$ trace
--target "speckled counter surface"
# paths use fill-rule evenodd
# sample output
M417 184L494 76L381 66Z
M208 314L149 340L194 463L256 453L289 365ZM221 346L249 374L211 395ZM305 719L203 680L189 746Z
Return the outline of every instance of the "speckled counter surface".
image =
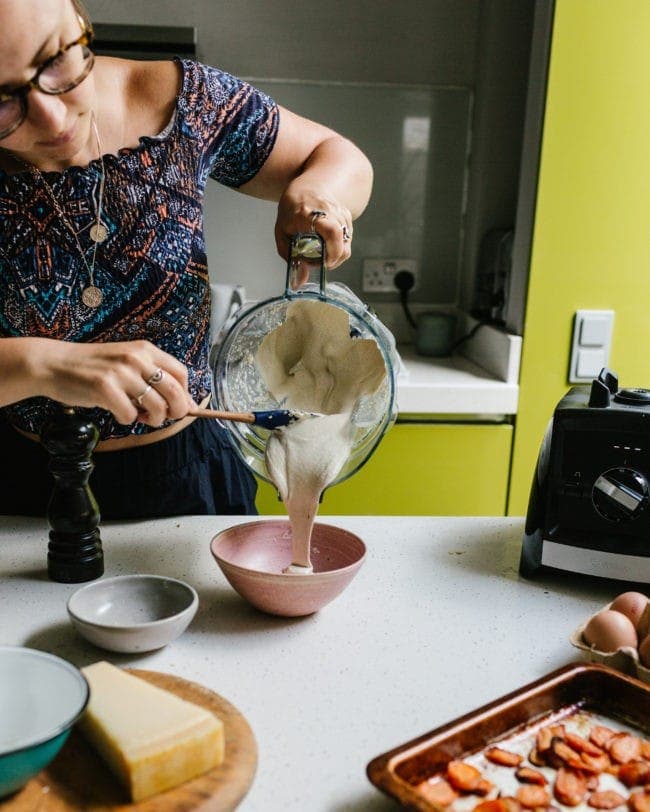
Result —
M239 809L250 812L377 812L397 808L368 782L364 769L371 758L577 659L567 637L578 624L618 593L615 586L564 574L548 575L536 582L525 581L517 575L523 520L502 518L327 517L327 521L359 534L368 546L367 561L346 591L318 614L295 621L267 616L249 607L230 587L210 555L209 541L216 532L241 521L232 517L194 517L102 526L107 576L133 572L163 574L187 580L199 592L200 608L187 633L164 649L144 656L115 655L99 650L77 636L67 620L66 600L78 586L51 583L46 576L47 526L41 521L0 517L0 643L30 646L57 654L80 666L105 658L116 664L168 672L202 683L235 704L252 725L259 747L259 767L253 786Z

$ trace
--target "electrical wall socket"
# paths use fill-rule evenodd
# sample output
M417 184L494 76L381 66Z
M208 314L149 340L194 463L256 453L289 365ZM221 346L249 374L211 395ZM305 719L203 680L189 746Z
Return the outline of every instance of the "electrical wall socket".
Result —
M413 290L418 287L418 271L416 259L392 258L367 258L363 260L362 279L362 291L369 293L393 293L397 292L394 282L394 277L399 271L406 270L413 274L415 282Z

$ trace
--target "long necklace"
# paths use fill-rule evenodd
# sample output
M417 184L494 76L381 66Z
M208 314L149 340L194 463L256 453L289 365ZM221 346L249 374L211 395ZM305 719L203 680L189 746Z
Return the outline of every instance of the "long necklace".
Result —
M92 256L89 264L79 239L78 233L64 212L53 190L39 169L35 166L20 159L40 181L47 191L57 213L74 238L80 255L88 273L89 283L82 291L82 301L88 308L95 308L100 306L103 300L102 290L94 282L94 271L97 249L97 245L105 240L108 235L108 229L101 220L105 178L105 171L102 144L93 111L91 120L96 140L101 168L101 172L96 217L89 233L93 241Z

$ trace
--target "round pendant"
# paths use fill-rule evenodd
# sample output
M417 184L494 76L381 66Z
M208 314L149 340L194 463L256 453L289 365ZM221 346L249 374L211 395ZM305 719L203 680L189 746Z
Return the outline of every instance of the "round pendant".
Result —
M98 287L91 285L82 290L82 302L88 307L95 308L102 304L103 296L102 292Z
M103 223L99 222L94 224L90 229L90 236L92 240L98 243L104 242L108 236L109 233L107 227Z

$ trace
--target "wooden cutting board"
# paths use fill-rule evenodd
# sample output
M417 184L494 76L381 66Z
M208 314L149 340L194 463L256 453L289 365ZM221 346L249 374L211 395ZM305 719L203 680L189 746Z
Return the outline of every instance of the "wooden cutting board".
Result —
M128 803L128 795L79 731L74 730L53 762L26 785L23 789L0 804L1 812L70 812L80 810L87 812L193 812L227 812L236 808L251 786L257 765L257 748L251 728L242 714L231 704L217 694L196 683L169 674L128 668L130 673L216 714L225 724L225 760L220 766L176 788L134 804Z

